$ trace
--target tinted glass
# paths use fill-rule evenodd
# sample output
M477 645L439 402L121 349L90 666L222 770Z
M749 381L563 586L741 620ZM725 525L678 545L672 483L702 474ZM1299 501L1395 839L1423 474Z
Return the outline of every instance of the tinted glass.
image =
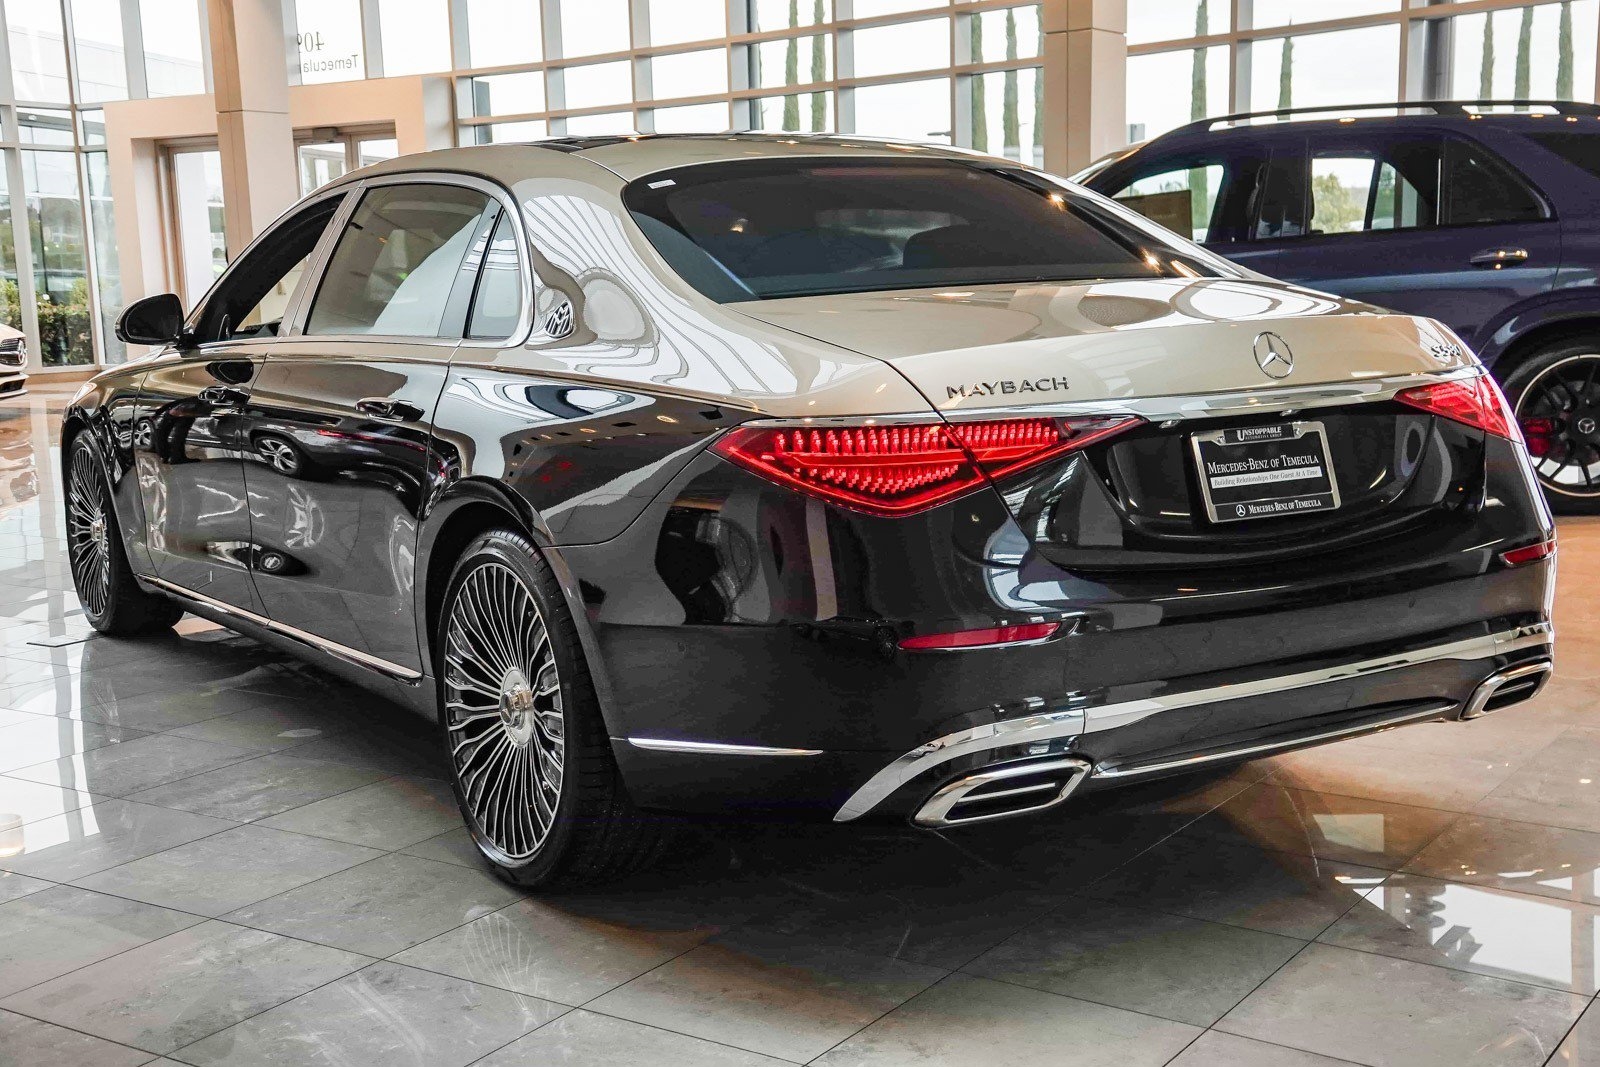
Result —
M343 198L334 195L311 206L284 222L239 262L207 300L194 330L201 343L278 335L284 313L310 257Z
M1532 221L1543 219L1547 215L1540 200L1510 168L1482 147L1452 138L1447 144L1445 152L1445 192L1444 223L1451 225L1466 225Z
M623 197L636 222L678 273L707 296L725 301L996 282L1154 277L1213 273L1204 261L1173 263L1184 252L1168 247L1087 198L1030 172L955 161L801 160L788 159L697 166L641 179L627 188Z
M522 286L512 216L508 213L502 213L494 229L485 254L469 321L468 337L482 339L507 338L518 323L522 302Z
M1585 170L1595 177L1600 177L1600 135L1584 133L1549 133L1545 134L1523 134L1541 146L1559 155L1569 162Z
M1374 147L1318 152L1311 164L1311 233L1337 233L1430 227L1437 224L1442 142L1436 137L1390 140Z
M1166 171L1136 180L1114 195L1118 201L1155 222L1196 241L1206 241L1218 194L1221 189L1223 168L1219 163Z
M312 334L372 334L390 336L433 337L440 333L452 286L488 202L486 195L456 186L429 184L382 186L366 193L352 215L331 257L305 329Z

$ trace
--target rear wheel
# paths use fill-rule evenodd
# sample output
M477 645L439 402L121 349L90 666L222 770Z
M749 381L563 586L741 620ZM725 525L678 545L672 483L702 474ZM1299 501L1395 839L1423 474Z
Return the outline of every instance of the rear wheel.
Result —
M1505 387L1537 473L1549 501L1558 512L1586 514L1600 513L1600 338L1579 338L1542 347L1521 363L1506 378Z
M87 619L100 632L125 637L157 633L170 629L184 613L181 607L169 599L140 589L126 558L101 463L89 440L80 434L71 445L66 488L66 501L69 562L77 593Z
M481 535L467 547L455 569L442 607L436 641L442 729L459 805L476 845L499 875L518 886L541 886L599 881L641 867L654 858L664 840L664 823L633 808L623 787L576 630L554 576L534 545L517 532L496 530Z

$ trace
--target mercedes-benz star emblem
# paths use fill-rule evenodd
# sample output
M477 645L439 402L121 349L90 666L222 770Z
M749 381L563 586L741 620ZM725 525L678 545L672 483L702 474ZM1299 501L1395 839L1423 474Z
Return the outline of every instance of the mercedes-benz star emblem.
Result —
M1598 425L1596 419L1592 417L1580 417L1576 423L1576 427L1580 434L1591 435L1595 433Z
M1254 355L1258 365L1263 372L1274 379L1284 379L1294 370L1294 357L1292 351L1283 338L1273 332L1262 332L1256 336L1253 346Z

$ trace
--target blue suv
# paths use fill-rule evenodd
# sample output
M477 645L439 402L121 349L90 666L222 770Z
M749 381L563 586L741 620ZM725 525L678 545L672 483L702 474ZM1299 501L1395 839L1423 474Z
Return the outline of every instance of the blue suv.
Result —
M1339 295L1442 320L1467 341L1501 381L1515 410L1548 497L1560 511L1600 514L1600 107L1566 102L1413 102L1352 108L1295 109L1198 121L1095 164L1075 179L1252 270Z

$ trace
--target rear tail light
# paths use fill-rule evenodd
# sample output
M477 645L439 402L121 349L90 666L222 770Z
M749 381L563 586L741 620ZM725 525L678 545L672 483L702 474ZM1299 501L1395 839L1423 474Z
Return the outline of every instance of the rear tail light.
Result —
M1002 477L1133 428L1144 420L1130 416L1073 419L1027 418L957 423L929 423L817 427L737 428L717 441L713 449L723 457L767 479L838 505L881 516L905 516L956 498L984 485L987 479Z
M1503 552L1499 557L1501 563L1508 567L1525 565L1548 557L1554 554L1556 547L1556 539L1550 539Z
M1402 391L1395 396L1397 400L1422 410L1484 431L1490 434L1514 441L1522 440L1507 403L1497 386L1486 374L1474 378L1445 381Z
M1000 627L922 635L904 638L899 641L899 648L910 650L932 650L969 648L1040 641L1049 637L1059 629L1059 622L1046 622L1011 625Z

